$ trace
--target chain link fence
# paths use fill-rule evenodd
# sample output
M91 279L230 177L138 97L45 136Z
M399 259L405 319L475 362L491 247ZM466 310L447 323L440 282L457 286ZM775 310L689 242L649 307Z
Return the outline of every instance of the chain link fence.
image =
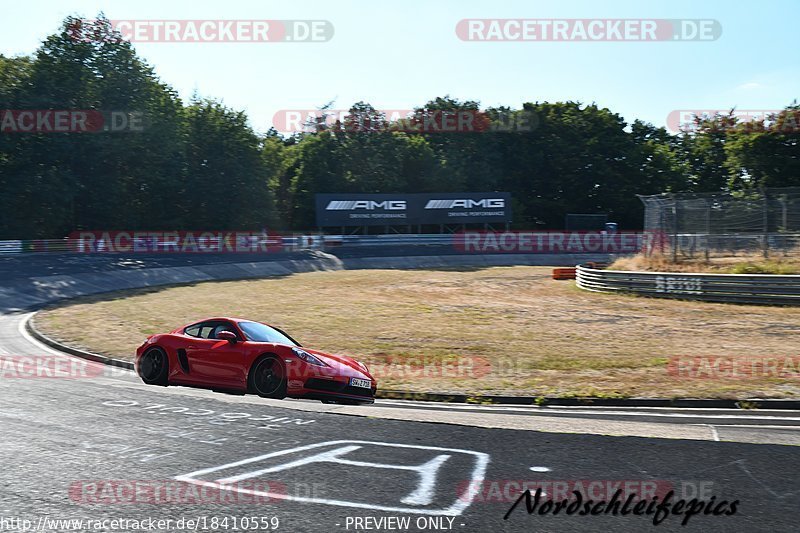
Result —
M785 188L769 188L756 191L725 193L673 193L645 196L639 196L645 207L644 229L647 236L644 253L649 256L660 254L677 261L684 259L727 257L761 254L765 257L780 256L800 256L800 187Z

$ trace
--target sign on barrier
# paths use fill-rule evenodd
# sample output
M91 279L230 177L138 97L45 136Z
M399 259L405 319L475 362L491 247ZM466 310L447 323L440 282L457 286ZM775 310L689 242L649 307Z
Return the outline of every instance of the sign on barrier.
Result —
M316 194L317 225L321 227L344 226L443 224L489 223L511 223L511 197L510 193L494 192L481 193L356 194Z
M8 240L6 241L0 241L0 254L12 254L21 253L23 249L23 245L22 241L18 240Z

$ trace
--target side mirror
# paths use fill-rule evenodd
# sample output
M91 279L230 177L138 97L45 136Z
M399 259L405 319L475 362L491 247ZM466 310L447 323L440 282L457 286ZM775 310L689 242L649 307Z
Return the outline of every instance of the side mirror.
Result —
M231 331L222 331L216 334L217 339L222 340L226 340L231 343L237 343L237 337L235 333Z

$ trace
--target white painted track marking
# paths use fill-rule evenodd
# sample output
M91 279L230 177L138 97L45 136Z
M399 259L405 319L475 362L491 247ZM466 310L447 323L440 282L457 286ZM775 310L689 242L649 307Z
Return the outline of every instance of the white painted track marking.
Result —
M547 415L552 414L568 414L603 415L672 418L689 418L722 419L740 420L744 419L761 420L767 420L800 421L800 417L780 417L765 415L753 415L735 414L725 415L721 414L641 412L639 408L635 408L636 412L629 411L611 410L599 407L591 410L583 408L574 409L561 407L557 408L539 407L532 406L524 407L479 406L426 403L424 405L412 403L403 403L391 401L400 405L405 405L435 409L458 410L507 411ZM378 401L375 406L391 406L385 401Z
M323 442L275 452L219 466L204 469L176 477L176 480L216 489L232 491L264 497L363 509L443 516L458 516L471 504L484 478L489 461L489 455L471 450L371 441L341 440ZM384 464L341 460L339 456L369 445L457 453L470 455L475 458L475 464L465 490L450 507L439 509L391 506L322 498L292 496L243 488L230 485L235 481L249 478L273 471L287 470L305 464L317 462L337 462L359 466L383 468L401 468L420 472L421 480L416 490L401 500L401 504L426 505L432 501L437 471L452 454L440 454L433 459L421 465L388 465ZM212 482L196 479L201 476L273 458L323 447L343 444L341 448L267 469L261 469L241 475L225 478Z

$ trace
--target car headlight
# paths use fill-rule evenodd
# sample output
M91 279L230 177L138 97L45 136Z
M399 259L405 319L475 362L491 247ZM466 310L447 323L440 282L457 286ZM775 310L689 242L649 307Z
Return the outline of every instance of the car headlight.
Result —
M314 355L303 350L298 348L292 348L292 350L297 357L310 364L323 367L328 366L328 365Z

